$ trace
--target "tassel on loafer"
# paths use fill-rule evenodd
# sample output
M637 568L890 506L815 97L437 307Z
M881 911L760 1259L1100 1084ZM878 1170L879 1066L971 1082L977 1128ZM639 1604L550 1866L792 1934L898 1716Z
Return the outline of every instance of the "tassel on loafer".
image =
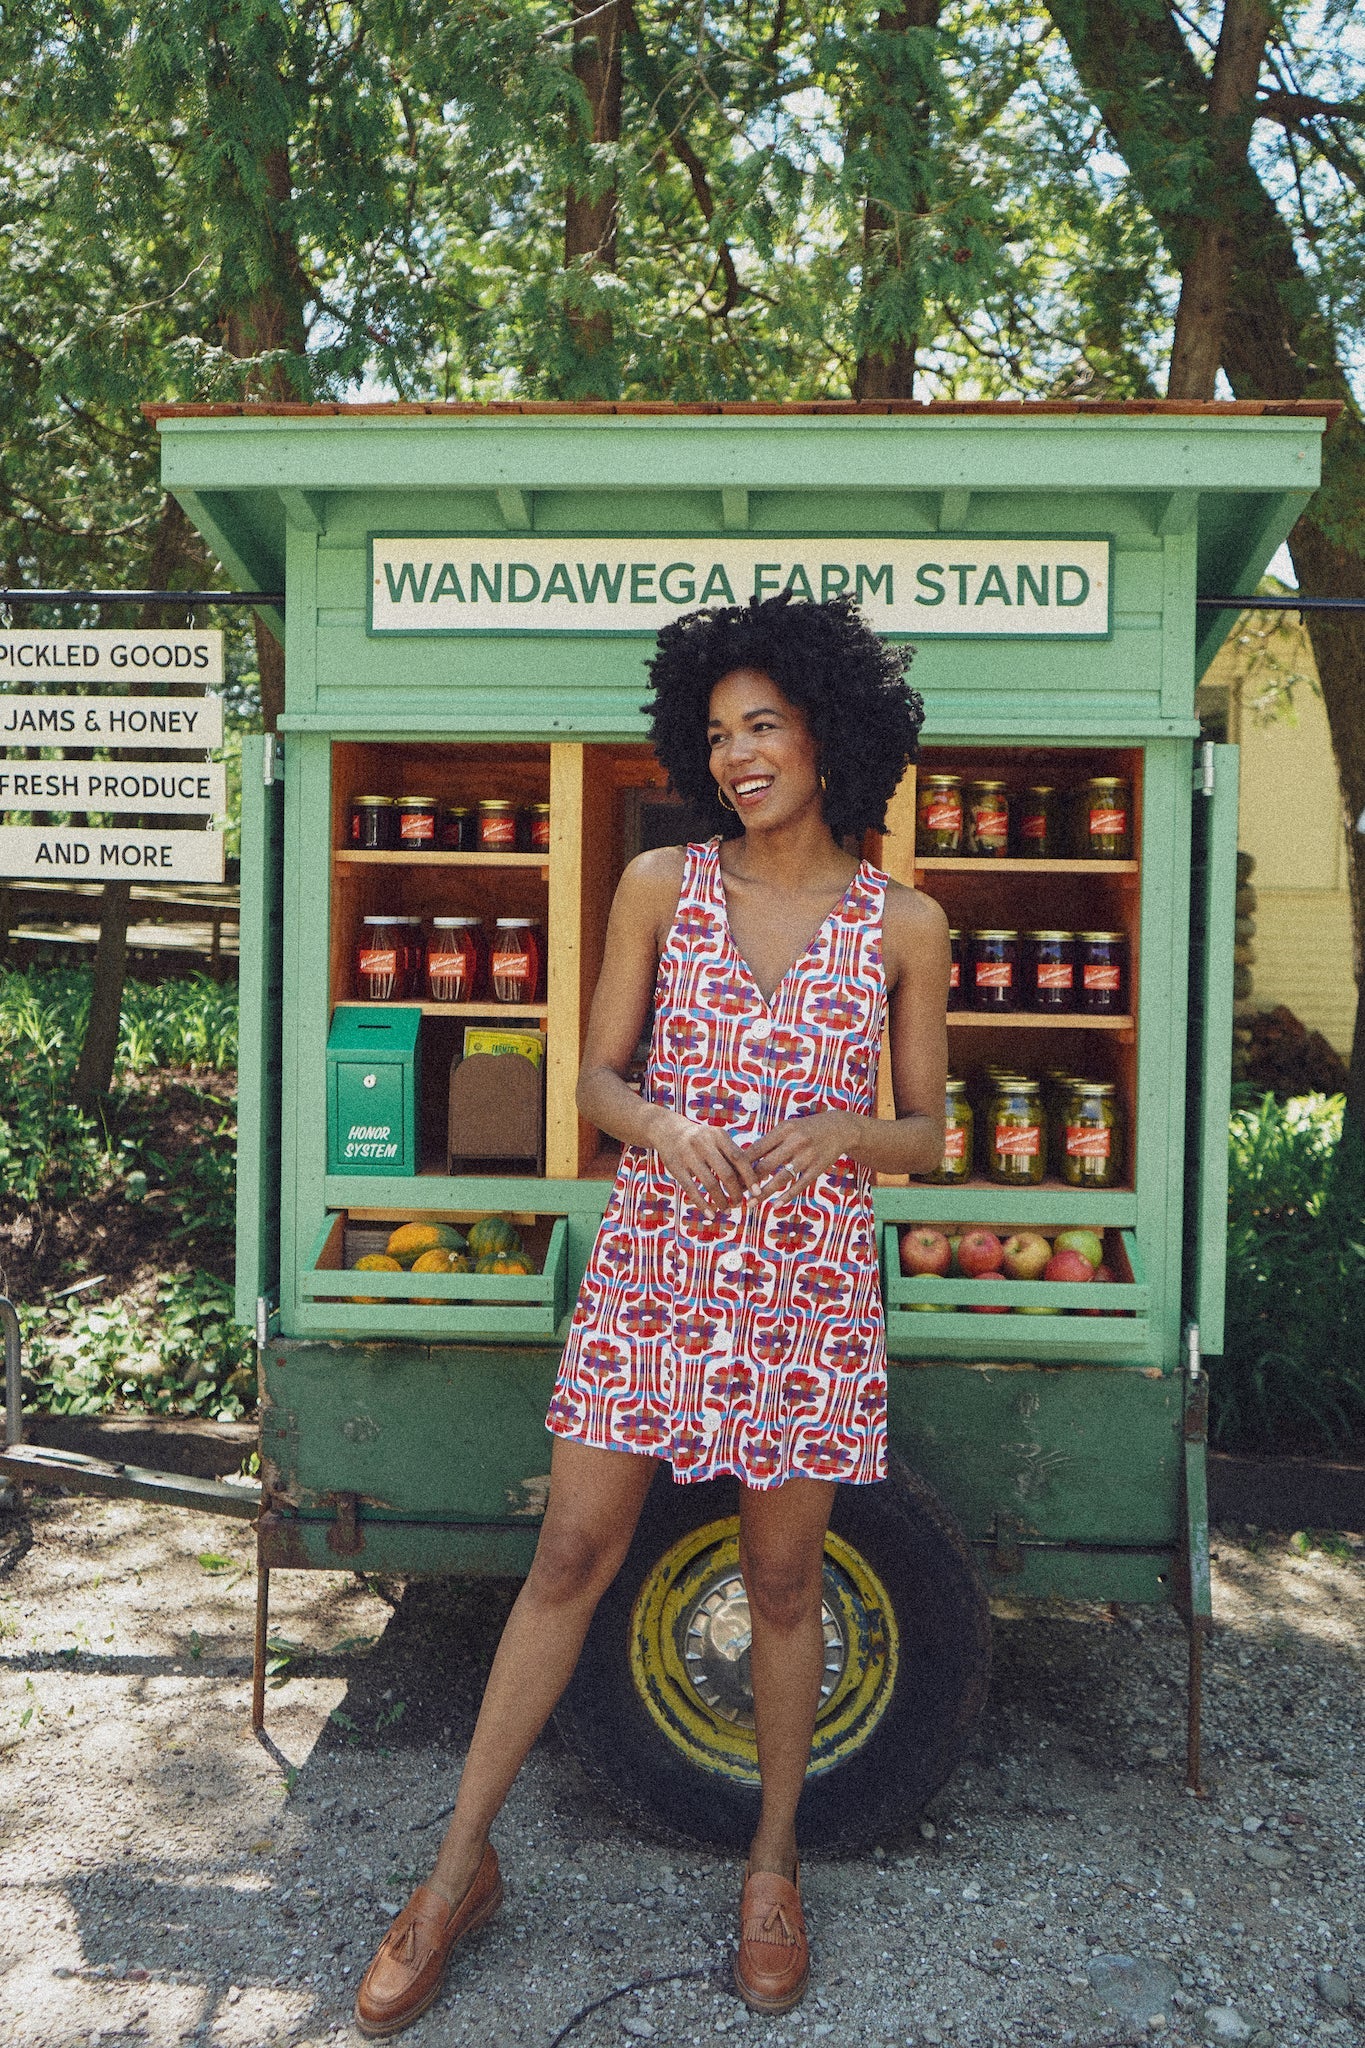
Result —
M738 1993L751 2011L767 2014L783 2014L800 2004L806 1992L810 1967L809 1948L799 1892L799 1865L795 1884L771 1871L750 1872L746 1866L740 1913L740 1943L732 1968Z
M398 2034L428 2011L438 1997L449 1958L456 1945L492 1920L502 1902L503 1892L497 1856L489 1844L468 1892L455 1908L430 1886L419 1886L391 1926L361 1981L355 2000L354 2019L361 2034L368 2039L382 2039Z

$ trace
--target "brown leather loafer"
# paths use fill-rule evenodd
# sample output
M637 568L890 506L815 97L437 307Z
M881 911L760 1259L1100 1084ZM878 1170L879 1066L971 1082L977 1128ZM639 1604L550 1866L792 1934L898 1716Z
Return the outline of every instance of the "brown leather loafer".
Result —
M750 1874L747 1865L740 1912L740 1945L733 1966L734 1981L742 1999L751 2010L767 2014L785 2013L800 2004L807 1988L810 1965L809 1950L799 1891L799 1865L796 1884L766 1870Z
M453 1909L431 1886L419 1886L392 1924L362 1980L355 1999L354 2016L359 2032L368 2039L385 2038L399 2033L429 2010L439 1994L447 1963L456 1944L485 1925L498 1912L503 1896L498 1860L490 1844L466 1896Z

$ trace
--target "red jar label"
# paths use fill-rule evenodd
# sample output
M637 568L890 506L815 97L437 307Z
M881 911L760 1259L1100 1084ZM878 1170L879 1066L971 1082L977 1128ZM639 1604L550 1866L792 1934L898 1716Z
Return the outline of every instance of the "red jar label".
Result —
M532 815L530 829L530 843L532 851L548 851L550 844L550 821L548 816Z
M962 813L960 800L954 797L941 798L931 798L926 806L925 821L927 829L931 831L961 830Z
M463 1001L469 993L467 963L462 953L431 956L428 961L428 979L433 1000L448 1002Z
M1111 1133L1108 1127L1082 1126L1067 1125L1066 1130L1066 1152L1068 1156L1088 1158L1108 1158L1111 1153Z
M944 1162L959 1161L965 1158L967 1133L964 1126L949 1126L945 1131L944 1150Z
M359 972L364 976L394 976L397 971L397 954L395 949L361 949L358 958Z
M399 826L399 838L405 842L435 841L435 814L427 813L400 813Z
M975 985L980 988L1011 988L1013 979L1013 963L1008 961L988 962L982 961L975 964Z
M515 847L516 835L516 818L511 812L480 816L479 825L480 846L485 850L495 850Z
M1041 841L1045 837L1047 821L1045 815L1041 812L1025 815L1021 822L1021 836L1026 839Z
M1005 844L1008 834L1008 812L1001 810L978 809L974 814L973 831L976 838L989 843Z
M1041 1132L1038 1126L1004 1126L996 1124L994 1150L1001 1156L1032 1157L1039 1155L1041 1147Z
M1118 993L1121 985L1120 966L1116 963L1086 963L1083 968L1083 988L1089 990Z
M1122 836L1126 831L1126 812L1121 809L1101 809L1092 807L1089 814L1089 831L1091 836Z
M1069 989L1073 987L1074 974L1072 962L1040 962L1037 967L1037 985L1039 989Z
M956 990L960 988L961 982L961 969L960 962L953 960L950 966L950 980L949 984L950 990Z
M495 976L501 979L528 979L530 974L530 962L527 954L497 953L493 956L492 969Z

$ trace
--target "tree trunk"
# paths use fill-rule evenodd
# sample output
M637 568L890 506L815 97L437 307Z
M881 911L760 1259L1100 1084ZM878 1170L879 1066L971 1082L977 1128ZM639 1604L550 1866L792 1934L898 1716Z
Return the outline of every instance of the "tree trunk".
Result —
M1291 552L1304 596L1365 596L1365 553L1359 541L1359 505L1365 501L1365 433L1314 286L1300 269L1290 229L1245 157L1226 173L1236 188L1234 254L1223 333L1222 365L1238 398L1341 399L1346 410L1324 438L1322 486L1290 537ZM1049 12L1065 38L1079 76L1099 108L1145 202L1170 248L1186 247L1193 223L1173 205L1167 171L1170 155L1202 137L1208 86L1171 13L1130 0L1048 0ZM1309 613L1306 619L1331 732L1348 841L1358 1002L1350 1066L1348 1114L1365 1129L1365 837L1356 826L1365 807L1365 626L1358 615Z
M863 343L855 365L853 396L860 401L910 399L914 392L918 334L903 333L892 338ZM887 271L902 268L905 254L896 213L875 190L869 190L864 202L862 236L864 298ZM872 93L861 117L870 138L874 182L876 162L898 146L927 154L930 144L928 108L920 101L902 112L912 134L893 138L885 133L888 95L895 91L891 81L883 77L884 93ZM937 29L942 0L911 0L904 6L880 10L875 31L882 36ZM879 67L875 63L870 67L872 84L879 79Z
M1207 401L1214 397L1237 253L1238 222L1259 78L1271 21L1259 0L1226 0L1208 97L1208 124L1212 139L1211 164L1206 183L1210 208L1197 227L1194 248L1183 268L1167 391L1167 397Z
M588 146L614 145L620 141L622 105L622 23L620 0L573 0L573 72L587 102L588 121L574 120L571 138L585 154ZM594 271L615 271L617 258L618 192L614 179L594 195L590 186L570 184L566 193L564 255L565 269L582 271L586 298ZM615 383L612 321L606 308L569 302L568 329L581 364L572 396L607 397Z

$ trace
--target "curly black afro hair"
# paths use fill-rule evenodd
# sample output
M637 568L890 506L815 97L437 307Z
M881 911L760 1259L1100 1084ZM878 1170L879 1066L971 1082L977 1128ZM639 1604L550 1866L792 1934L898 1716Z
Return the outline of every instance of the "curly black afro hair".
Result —
M805 716L818 745L825 790L822 813L836 841L885 828L886 806L916 753L925 711L920 696L903 680L914 650L889 646L865 623L851 597L838 597L823 603L795 602L789 590L749 605L701 610L680 617L661 629L649 671L653 699L646 706L654 752L696 819L727 838L742 834L743 823L720 803L710 770L707 731L711 691L723 677L743 667L766 674Z

